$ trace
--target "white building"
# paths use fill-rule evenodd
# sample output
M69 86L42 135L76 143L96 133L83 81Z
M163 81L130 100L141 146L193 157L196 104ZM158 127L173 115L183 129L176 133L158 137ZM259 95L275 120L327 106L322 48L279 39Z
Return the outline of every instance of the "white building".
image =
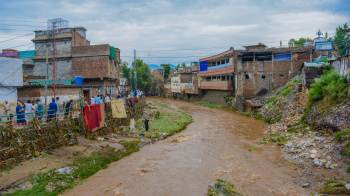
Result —
M0 70L1 68L0 75L0 103L4 103L6 101L5 100L12 104L15 104L17 100L17 89L18 87L23 86L23 75L22 60L14 58L0 57Z

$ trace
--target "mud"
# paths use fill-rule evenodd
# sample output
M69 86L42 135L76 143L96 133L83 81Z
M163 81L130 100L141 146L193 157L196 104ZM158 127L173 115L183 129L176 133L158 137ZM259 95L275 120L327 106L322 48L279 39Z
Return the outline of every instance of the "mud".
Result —
M263 135L265 124L259 121L232 112L206 108L188 103L170 100L160 99L162 101L189 112L193 117L194 122L187 127L184 131L167 139L145 147L140 151L112 164L107 169L102 170L73 189L65 193L65 195L139 195L148 196L159 195L166 196L170 195L195 196L205 195L209 184L213 183L218 178L226 179L234 184L238 191L246 195L310 195L309 191L295 184L297 173L296 168L282 159L279 147L259 144L260 139Z

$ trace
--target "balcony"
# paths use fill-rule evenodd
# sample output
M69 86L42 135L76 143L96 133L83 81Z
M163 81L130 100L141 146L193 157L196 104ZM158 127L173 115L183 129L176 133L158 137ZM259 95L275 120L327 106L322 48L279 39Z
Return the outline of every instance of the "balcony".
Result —
M213 80L211 81L201 81L200 84L200 89L207 90L233 90L231 82L233 81L223 81L217 80Z

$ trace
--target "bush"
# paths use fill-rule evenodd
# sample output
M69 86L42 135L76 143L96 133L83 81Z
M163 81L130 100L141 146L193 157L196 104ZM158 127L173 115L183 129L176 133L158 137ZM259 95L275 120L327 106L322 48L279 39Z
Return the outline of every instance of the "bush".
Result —
M214 185L209 186L207 194L207 196L241 196L241 194L237 192L236 191L234 186L230 183L224 180L220 179L218 179Z
M334 70L328 70L324 72L324 73L320 78L316 79L314 83L312 84L311 85L309 92L309 103L312 104L318 101L323 99L324 97L329 96L332 101L336 103L338 103L350 96L350 89L347 85L346 83L346 79L337 74Z

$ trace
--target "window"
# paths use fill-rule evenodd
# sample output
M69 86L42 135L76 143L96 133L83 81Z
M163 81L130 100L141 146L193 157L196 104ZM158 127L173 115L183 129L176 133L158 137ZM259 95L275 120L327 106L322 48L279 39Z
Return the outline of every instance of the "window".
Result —
M225 60L221 60L221 64L225 64Z
M249 80L247 79L249 79L249 74L245 74L245 79Z
M261 74L261 78L264 79L267 77L263 74L262 76Z
M282 74L279 75L280 77L284 77L284 75Z

